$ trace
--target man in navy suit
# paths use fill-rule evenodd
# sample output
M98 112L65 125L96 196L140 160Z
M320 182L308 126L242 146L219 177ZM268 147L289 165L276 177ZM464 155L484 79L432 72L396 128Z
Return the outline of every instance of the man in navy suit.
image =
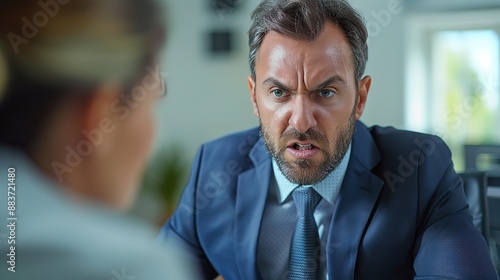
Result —
M195 158L190 179L175 213L163 228L160 237L180 242L192 251L197 258L207 279L220 275L228 279L497 279L485 241L473 225L464 194L462 182L453 169L449 148L438 138L433 136L379 127L366 128L359 120L364 110L371 83L371 76L363 76L367 57L367 30L360 15L346 2L337 0L277 1L265 0L255 9L249 35L251 73L248 82L255 115L260 119L261 127L227 136L203 145ZM301 214L295 194L299 188L318 198L309 214ZM300 215L311 215L313 230L306 235L298 233ZM315 238L316 249L307 251L295 244L296 235L301 236L303 245ZM305 261L297 273L295 261ZM311 223L304 227L310 229Z

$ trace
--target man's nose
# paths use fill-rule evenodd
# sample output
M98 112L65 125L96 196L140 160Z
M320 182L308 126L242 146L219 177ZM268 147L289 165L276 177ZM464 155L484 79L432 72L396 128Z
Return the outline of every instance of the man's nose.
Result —
M314 116L314 105L312 101L307 97L298 95L300 96L296 96L292 102L291 111L291 115L289 121L289 125L296 129L299 133L304 133L318 124Z

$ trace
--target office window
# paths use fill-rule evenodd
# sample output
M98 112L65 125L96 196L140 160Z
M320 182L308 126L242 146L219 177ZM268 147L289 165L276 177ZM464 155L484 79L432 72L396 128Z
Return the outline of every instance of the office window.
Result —
M454 30L437 32L433 35L433 62L432 89L433 95L432 99L434 112L433 127L438 128L453 152L457 167L463 168L463 144L488 144L500 142L500 112L498 87L499 81L499 38L498 33L492 30L476 30L458 31Z
M446 23L439 21L413 22L413 31L417 30L417 37L409 40L420 45L412 49L410 45L408 68L407 113L406 120L409 128L439 135L446 141L452 151L455 168L460 171L464 169L464 144L500 144L500 36L498 19L483 17L475 12L468 17L462 13L455 18L449 14L443 17L448 19ZM469 17L470 23L466 24Z

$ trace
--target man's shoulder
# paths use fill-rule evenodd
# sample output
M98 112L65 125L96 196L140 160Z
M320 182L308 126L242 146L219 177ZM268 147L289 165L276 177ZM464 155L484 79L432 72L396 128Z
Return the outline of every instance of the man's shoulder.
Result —
M429 134L413 131L400 129L390 126L383 126L375 125L367 128L370 133L374 139L385 139L383 140L392 139L403 140L420 139L424 139L428 138L437 137L437 136Z
M215 153L220 157L229 156L234 157L235 155L243 157L247 157L249 153L255 145L260 139L260 129L257 127L229 134L208 142L202 145L204 152L212 154Z
M438 147L444 151L448 151L447 146L441 138L435 135L412 131L399 129L390 126L384 127L375 125L367 128L378 149L383 153L393 153L410 152L415 150L419 150L428 146L432 146L433 150Z
M248 129L228 134L218 138L205 143L204 145L210 147L219 145L236 144L244 143L247 144L252 145L256 143L260 136L260 131L259 127L256 127Z

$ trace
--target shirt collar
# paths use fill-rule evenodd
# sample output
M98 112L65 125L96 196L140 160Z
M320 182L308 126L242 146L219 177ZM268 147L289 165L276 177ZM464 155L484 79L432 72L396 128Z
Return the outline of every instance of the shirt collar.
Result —
M339 165L322 181L317 184L313 185L305 186L306 187L313 187L316 192L321 195L321 197L333 205L337 197L341 187L347 168L351 152L351 145L350 145ZM285 177L279 168L275 160L273 158L272 163L273 169L279 192L279 197L280 203L283 203L298 185L291 182Z

